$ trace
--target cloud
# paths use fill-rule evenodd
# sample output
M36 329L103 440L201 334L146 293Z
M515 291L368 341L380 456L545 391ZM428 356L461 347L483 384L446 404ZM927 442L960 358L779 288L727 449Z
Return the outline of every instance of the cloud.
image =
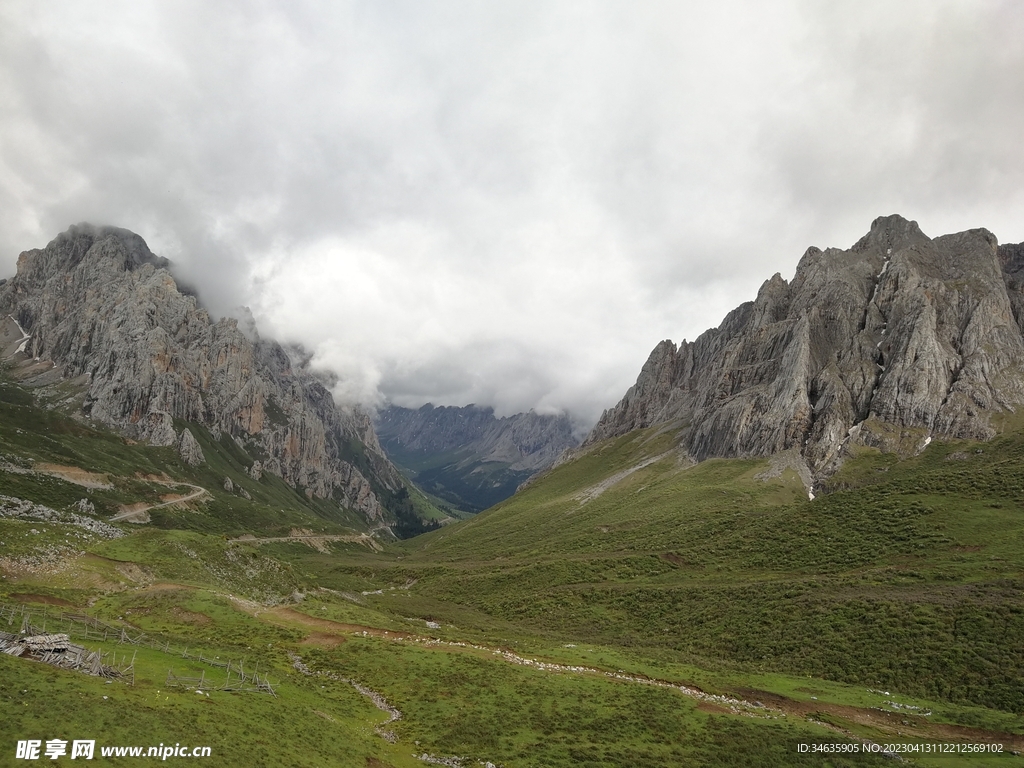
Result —
M818 3L782 0L768 3L454 2L259 2L242 8L226 2L7 3L0 12L0 274L10 274L19 250L40 246L77 220L117 224L141 233L219 313L240 303L251 306L264 334L302 343L339 374L338 397L354 401L494 405L500 414L528 408L567 409L588 422L623 395L655 342L697 336L777 271L789 278L807 244L850 246L877 215L900 211L933 234L986 225L1004 240L1024 240L1020 218L1024 16L1013 2Z

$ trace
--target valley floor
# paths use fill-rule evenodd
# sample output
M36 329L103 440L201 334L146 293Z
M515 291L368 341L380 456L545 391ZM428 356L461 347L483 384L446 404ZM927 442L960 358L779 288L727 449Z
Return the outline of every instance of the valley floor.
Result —
M102 597L88 612L111 618L101 626L131 629L120 644L111 630L107 642L92 643L122 661L133 657L132 680L107 681L21 659L0 657L6 693L0 702L8 732L20 739L95 738L102 744L197 743L211 746L218 764L243 765L537 765L849 765L888 764L875 750L945 744L1000 745L999 765L1015 764L1010 752L1024 749L1023 735L943 722L933 714L948 706L896 693L776 675L715 674L647 661L624 650L586 643L551 645L523 636L503 647L483 644L446 625L431 633L424 621L412 623L323 590L293 605L267 606L230 594L170 582L156 582ZM82 634L81 614L53 595L11 593L2 613L12 627L24 620L37 629ZM261 670L277 695L218 691L229 659L236 669ZM833 744L860 751L830 758L799 752L799 744ZM978 757L943 757L934 765L983 764ZM909 753L914 764L930 765L934 758ZM174 678L192 680L181 687L169 687ZM706 691L684 680L700 677Z
M210 466L189 470L171 450L132 445L35 408L30 399L8 388L0 434L0 630L15 638L59 634L103 658L109 678L0 653L1 762L14 764L18 741L94 739L99 746L176 744L210 746L213 766L318 766L711 766L982 765L1024 765L1024 518L1024 437L1013 431L985 446L933 443L919 456L898 458L869 452L853 458L820 497L810 502L798 475L755 461L709 461L695 466L680 457L668 435L650 431L619 438L549 473L494 510L405 542L386 543L268 476L253 483L231 450L196 429ZM249 491L249 500L223 489L225 475ZM28 425L48 419L48 431L29 435Z

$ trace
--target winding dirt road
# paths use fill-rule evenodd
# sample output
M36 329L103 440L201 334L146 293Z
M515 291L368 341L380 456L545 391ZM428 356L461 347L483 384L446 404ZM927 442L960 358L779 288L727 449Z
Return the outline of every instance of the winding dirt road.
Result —
M194 489L192 493L176 499L151 505L136 505L117 514L110 518L110 522L126 521L131 522L143 522L148 521L148 517L143 521L133 520L147 514L150 510L187 502L200 497L208 493L206 489L189 483L151 480L152 482L169 487L186 487Z

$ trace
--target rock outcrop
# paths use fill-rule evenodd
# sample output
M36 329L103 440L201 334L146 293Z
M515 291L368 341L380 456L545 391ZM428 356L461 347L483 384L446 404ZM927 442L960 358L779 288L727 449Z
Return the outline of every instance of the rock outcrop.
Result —
M205 457L198 442L190 430L186 428L182 432L178 440L177 447L180 456L187 464L193 467L197 467L205 463Z
M992 416L1024 405L1024 247L999 245L991 232L981 229L930 239L912 222L895 215L876 219L869 233L849 250L808 248L789 283L777 274L763 284L756 299L730 312L720 326L691 341L658 343L634 385L616 407L605 412L583 445L652 425L677 425L684 449L694 458L765 456L796 448L817 477L833 472L849 444L873 445L886 450L917 450L933 435L986 440L996 434Z
M384 493L401 488L401 476L380 449L367 414L337 407L322 377L309 370L308 357L259 337L249 317L241 330L232 318L213 321L194 296L179 291L166 260L153 255L141 237L123 229L83 225L70 228L42 249L27 251L19 256L16 276L0 286L0 317L10 314L28 337L22 353L30 359L51 359L65 378L88 377L82 410L88 417L122 430L129 437L162 445L175 445L174 418L202 425L216 435L224 432L262 461L253 478L269 471L312 497L333 499L376 523L389 520L375 488Z

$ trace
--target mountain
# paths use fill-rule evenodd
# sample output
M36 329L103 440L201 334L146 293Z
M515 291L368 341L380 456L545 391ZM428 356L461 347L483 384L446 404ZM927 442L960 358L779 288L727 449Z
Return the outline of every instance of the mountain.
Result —
M692 342L658 344L627 396L605 414L580 448L509 498L480 514L404 543L390 580L396 585L418 577L415 594L427 596L464 627L474 614L481 626L548 633L567 649L622 648L623 656L686 664L734 675L735 687L763 704L801 696L822 719L864 736L857 723L896 730L898 739L920 737L956 705L977 706L981 722L1020 741L1024 708L1024 517L1024 421L1020 420L1024 358L1024 247L1000 245L985 229L930 239L912 222L893 215L876 220L869 233L850 249L808 250L790 283L775 275L753 300ZM817 709L828 696L828 681L843 682L872 698L870 714ZM775 675L792 676L792 687L782 694ZM783 756L764 764L797 764Z
M565 450L579 444L567 415L541 415L532 411L499 418L495 417L493 409L469 405L462 407L436 407L429 403L416 410L390 405L378 413L376 427L382 446L391 459L410 474L420 488L465 511L478 512L512 495L520 484L554 463Z
M796 446L773 456L693 459L690 413L657 419L680 379L671 365L642 380L630 403L652 425L589 444L482 513L403 541L383 540L336 496L318 498L271 449L281 440L298 452L322 428L325 466L345 461L368 482L386 523L419 493L409 486L390 492L372 469L377 450L358 418L311 396L330 384L299 351L261 340L246 320L213 323L128 232L88 230L23 258L19 275L0 290L0 474L0 722L29 739L95 738L102 757L116 744L200 744L223 765L365 766L480 765L540 767L889 765L897 752L913 765L955 765L1020 764L1024 736L1024 423L1001 408L975 407L998 434L984 442L868 418L879 433L891 426L896 453L850 441L839 452L848 455L811 500L797 467L811 451ZM427 408L418 450L447 449L487 428L493 414ZM263 435L246 430L229 385L236 362L262 399ZM1021 247L995 250L1011 312L1020 307ZM140 416L101 421L121 397L139 405ZM969 319L957 341L969 367L964 341L985 311L957 304ZM167 408L196 396L203 408L185 418ZM757 350L756 338L728 338L722 349ZM758 369L768 381L784 367L769 354ZM933 282L922 295L949 318ZM516 460L496 439L488 456ZM935 758L920 746L942 743L949 752ZM723 371L744 371L742 359L717 363ZM39 726L53 721L56 701L63 734ZM965 268L960 296L979 279ZM903 327L886 301L889 329Z
M204 460L192 432L200 426L216 435L229 435L246 454L250 476L257 481L264 472L279 477L312 499L329 499L360 514L371 527L384 528L392 525L407 496L400 473L384 455L367 413L338 407L329 392L330 377L309 369L309 356L258 336L252 323L226 318L214 321L194 296L179 289L165 259L153 255L142 238L126 230L82 224L68 229L42 249L26 251L18 258L17 275L0 285L0 313L15 341L3 356L20 360L17 376L24 384L39 386L63 382L71 393L67 403L79 416L112 427L131 439L157 445L176 445L191 465Z
M585 441L585 447L650 425L677 428L683 450L693 459L767 456L789 450L793 464L809 481L829 476L859 445L913 454L935 437L987 440L995 436L1003 420L1024 402L1024 249L1019 245L1000 246L990 231L978 229L931 239L914 222L895 215L875 219L869 232L849 250L808 248L789 283L777 274L763 284L756 299L730 312L720 326L677 346L666 340L656 346L635 383L615 408L606 411Z

